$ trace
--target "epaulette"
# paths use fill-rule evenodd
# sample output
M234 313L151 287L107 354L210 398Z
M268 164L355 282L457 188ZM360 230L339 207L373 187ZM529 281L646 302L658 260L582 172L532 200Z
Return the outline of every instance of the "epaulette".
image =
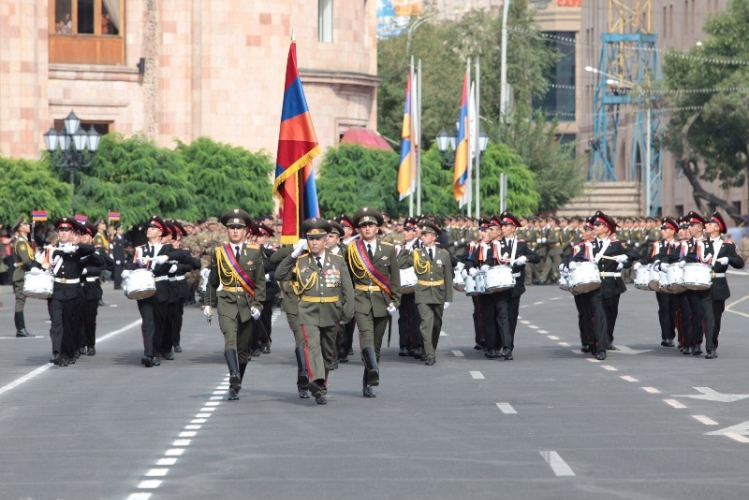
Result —
M343 259L345 260L343 256L339 254L335 254L331 253L329 255L333 257L337 257L338 258Z
M259 249L260 248L259 245L255 244L247 244L246 246L249 248L255 249Z
M525 242L525 240L520 238L519 237L517 241L520 242Z
M383 245L389 246L393 246L393 244L389 242L380 241L382 242L379 242Z

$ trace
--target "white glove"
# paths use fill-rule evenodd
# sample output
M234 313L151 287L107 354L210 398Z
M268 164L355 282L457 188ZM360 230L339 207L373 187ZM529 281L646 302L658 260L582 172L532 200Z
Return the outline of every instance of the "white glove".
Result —
M87 268L84 267L81 273L82 277L83 276L87 275L88 271L87 272Z
M169 258L167 255L160 255L155 257L151 260L156 264L163 264L167 262Z
M641 269L639 268L643 267L641 263L638 261L633 264L633 269L636 270ZM646 267L649 269L651 265L649 263Z
M139 266L145 266L149 263L148 262L146 259L142 258L136 258L136 259L135 263Z
M116 266L117 265L121 265L121 261L120 260L116 260L118 261L115 261Z
M729 261L728 257L722 257L717 259L716 258L716 262L722 265L728 265Z
M172 264L172 265L169 269L168 273L170 274L174 274L177 272L178 268L179 267L175 264Z
M563 272L564 272L566 266L564 265L566 264L560 264L558 268L560 273Z
M390 303L387 308L387 311L388 313L391 317L395 315L397 311L397 309L393 303Z
M294 246L291 255L293 258L297 258L304 251L307 246L307 240L305 239L300 239Z
M490 269L490 266L485 264L480 267L481 272L482 271L485 272Z
M203 313L206 318L209 319L213 316L213 311L211 307L209 306L205 306L203 309Z
M417 240L418 239L415 239L411 241L406 243L405 245L405 249L410 250L413 248Z
M458 247L460 243L459 241L455 241L453 245L456 247Z
M542 240L541 238L537 238L536 242L539 243L543 242L542 241Z
M472 277L474 277L478 272L479 271L475 268L471 268L468 272L468 274Z
M527 261L527 257L523 255L514 260L514 265L519 266L523 266L525 265Z
M42 269L34 267L35 268L31 268L28 272L28 274L35 275L43 274L44 271Z
M687 262L682 260L683 261L678 262L678 267L683 269L686 266Z
M576 262L573 261L569 263L568 267L571 271L572 270L576 269Z
M617 255L616 258L616 262L622 264L627 262L628 260L628 256L624 254L620 255Z
M464 244L466 242L465 238L462 238L459 240L461 244Z
M66 245L61 248L61 250L62 252L70 254L74 253L77 249L77 246L75 245Z
M253 320L257 320L260 318L261 314L261 312L254 307L252 307L250 313L251 311L251 316Z
M451 303L449 302L445 302L444 305L444 310L447 310L450 306Z
M635 242L634 246L636 247L636 248L640 246L639 242Z
M266 281L270 281L270 276L267 272L265 275L265 279Z
M624 265L624 264L620 262L621 263L618 263L616 270L619 271L623 269Z
M207 280L210 274L210 268L205 268L200 271L200 275L202 278Z
M547 239L544 237L545 238L541 238L541 243L546 243Z
M468 271L466 269L462 269L460 272L461 277L465 280L465 279L468 275Z
M130 273L130 271L128 270L123 270L121 274L122 279L127 279Z

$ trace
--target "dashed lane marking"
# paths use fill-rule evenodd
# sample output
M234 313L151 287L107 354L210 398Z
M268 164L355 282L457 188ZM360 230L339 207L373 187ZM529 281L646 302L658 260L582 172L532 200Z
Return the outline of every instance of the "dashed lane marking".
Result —
M594 363L600 363L600 361L594 358L587 358L588 361Z
M749 443L749 438L746 437L740 434L734 433L725 433L724 435L738 442L743 443Z
M633 377L625 375L620 377L622 379L629 382L638 382L639 380Z
M673 399L663 399L664 402L669 405L676 409L684 409L687 407L678 401Z
M545 330L539 330L538 333L544 334L548 334L549 332Z
M499 402L495 404L501 412L505 414L517 414L517 412L511 405L511 404L503 402Z
M550 335L546 337L549 339L552 340L559 340L559 337L551 335Z
M608 371L617 371L619 370L610 365L601 365L601 369L602 368Z
M152 495L151 493L134 493L130 495L129 495L126 500L149 500Z
M660 394L660 391L655 388L651 387L642 387L643 390L651 394Z
M459 350L453 350L451 351L455 357L464 357L464 354Z
M539 302L534 302L533 305L540 305L544 303L544 301L537 301Z
M526 320L522 320L521 323L524 325L528 325L530 322Z
M485 378L483 374L479 371L471 371L469 372L473 379L477 379L478 380L483 379Z
M440 337L447 336L449 336L448 333L444 332L445 331L440 331Z
M554 298L550 298L549 300L560 300L560 297L552 297Z
M541 451L540 454L549 465L554 473L558 477L564 477L575 476L574 472L571 468L556 451Z
M539 327L534 325L528 325L528 327L535 330L535 329L539 329Z
M704 425L708 425L713 426L718 424L717 422L704 415L692 415L693 418L698 421L704 424Z
M569 343L565 342L559 342L558 345L565 347L569 347L570 345Z

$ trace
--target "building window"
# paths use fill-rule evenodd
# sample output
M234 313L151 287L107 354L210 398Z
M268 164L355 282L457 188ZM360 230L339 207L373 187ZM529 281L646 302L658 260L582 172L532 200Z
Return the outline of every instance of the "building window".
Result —
M333 0L318 0L318 41L325 43L333 43Z
M575 121L576 102L575 97L575 52L576 44L565 40L576 38L576 32L547 32L549 39L547 43L552 44L561 53L562 57L548 75L548 81L550 87L546 95L541 100L534 100L534 109L540 109L549 114L551 118L556 118L560 121L565 122Z
M54 0L49 3L50 12L49 63L120 65L124 63L124 0Z
M684 215L684 205L675 205L675 216L678 217L683 217Z
M113 121L84 121L82 120L80 125L83 130L87 132L93 127L100 135L105 135L110 133L113 129ZM62 119L54 119L53 124L54 128L59 132L64 131L65 127L64 120Z

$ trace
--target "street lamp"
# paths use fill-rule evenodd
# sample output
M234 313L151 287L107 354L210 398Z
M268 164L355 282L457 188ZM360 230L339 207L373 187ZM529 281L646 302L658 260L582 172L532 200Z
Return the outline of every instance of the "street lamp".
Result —
M449 150L455 150L457 138L457 134L450 135L444 130L446 129L441 129L439 133L437 134L436 139L439 151L443 154Z
M70 113L64 120L63 131L59 132L52 126L44 135L45 144L53 166L57 168L67 168L70 173L71 195L71 211L74 213L72 196L75 178L75 170L83 168L90 168L93 163L93 158L99 148L100 134L91 126L88 132L83 131L80 120L71 109Z

